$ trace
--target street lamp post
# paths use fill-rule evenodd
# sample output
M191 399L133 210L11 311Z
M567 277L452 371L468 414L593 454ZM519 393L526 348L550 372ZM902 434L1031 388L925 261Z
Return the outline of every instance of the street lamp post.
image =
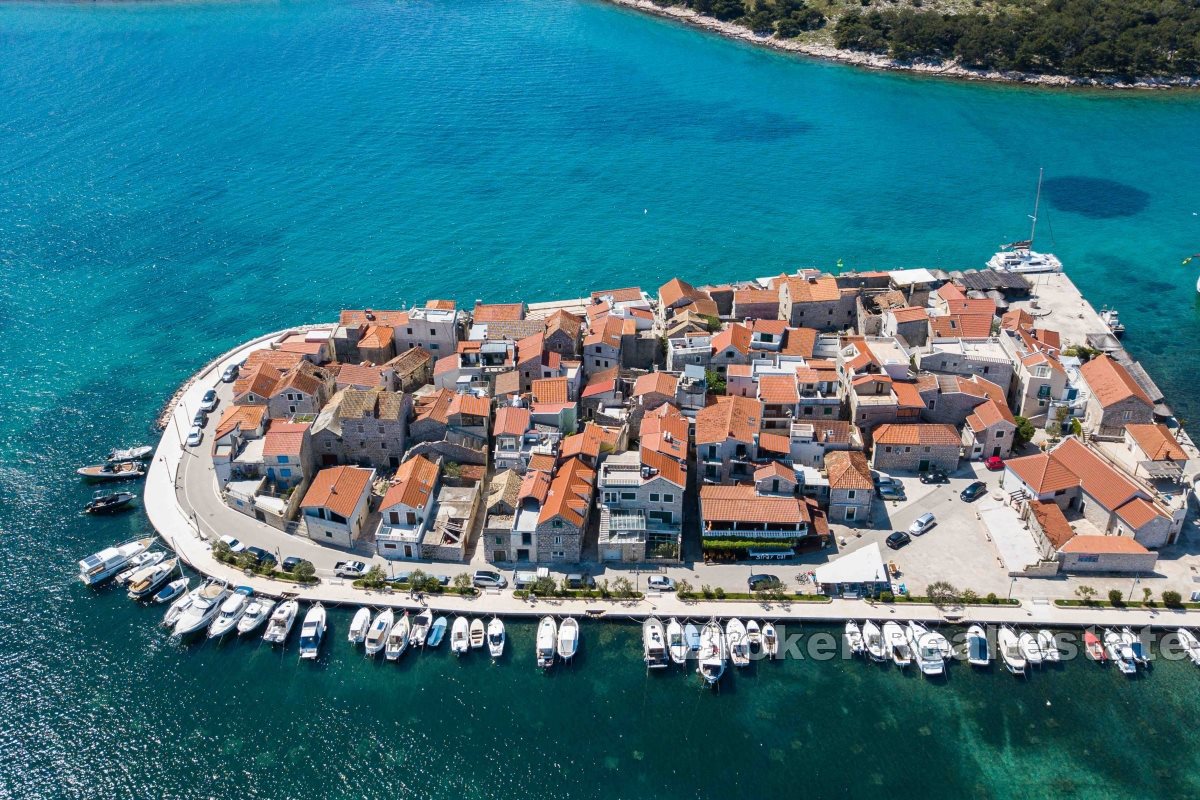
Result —
M1008 598L1006 599L1011 599L1013 590L1015 583L1016 578L1014 575L1010 580L1010 585L1008 593Z

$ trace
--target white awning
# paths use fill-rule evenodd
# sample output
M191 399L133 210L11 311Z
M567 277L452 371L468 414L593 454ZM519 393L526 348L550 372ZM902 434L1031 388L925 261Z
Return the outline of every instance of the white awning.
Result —
M815 579L818 584L863 584L886 583L890 580L878 543L873 543L845 555L834 561L819 567L815 571Z

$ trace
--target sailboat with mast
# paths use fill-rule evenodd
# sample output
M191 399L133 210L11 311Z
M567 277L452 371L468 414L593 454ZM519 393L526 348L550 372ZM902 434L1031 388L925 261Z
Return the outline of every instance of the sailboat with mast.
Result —
M1039 253L1033 249L1039 210L1044 171L1039 167L1039 177L1033 214L1030 215L1031 227L1029 239L1012 242L1001 246L1000 250L986 263L989 268L1002 272L1033 273L1061 272L1063 268L1060 260L1055 255Z

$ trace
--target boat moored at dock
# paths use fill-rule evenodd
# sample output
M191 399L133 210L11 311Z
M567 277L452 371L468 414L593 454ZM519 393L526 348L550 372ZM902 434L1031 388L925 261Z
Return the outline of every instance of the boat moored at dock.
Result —
M579 623L572 617L568 617L560 624L557 632L556 653L565 663L570 661L576 654L580 640Z
M451 630L450 648L452 653L459 655L466 653L470 646L469 639L469 623L466 617L458 616L454 620Z
M724 632L718 622L714 619L708 622L703 628L700 635L700 647L698 655L698 672L706 686L714 686L718 684L725 671L726 665L726 645Z
M666 632L668 652L672 662L678 665L685 664L690 652L684 637L684 628L676 618L672 618L667 623Z
M443 616L439 616L434 621L426 638L426 643L429 647L434 648L438 647L443 639L448 626L447 618Z
M411 625L410 616L406 611L393 625L388 635L385 646L385 659L389 661L396 661L407 648Z
M872 660L878 662L886 661L888 657L888 648L878 625L874 620L868 620L863 623L862 632L866 651Z
M352 645L357 645L363 643L370 627L372 617L370 608L365 607L361 607L356 612L348 629L347 638Z
M536 633L535 648L537 664L540 668L546 669L553 665L556 655L557 633L557 625L553 617L547 616L540 620Z
M148 598L162 586L177 569L179 562L177 558L172 558L161 561L157 564L144 566L132 575L127 583L127 594L131 599L139 600Z
M374 656L384 649L389 635L394 623L394 609L386 608L375 616L364 638L364 648L367 656Z
M502 620L498 617L493 617L488 626L487 635L489 654L493 660L499 659L503 654L506 638L505 626Z
M236 628L238 636L249 634L265 623L270 617L276 605L275 601L265 597L254 597L238 621Z
M173 634L180 637L189 635L206 627L218 613L223 602L229 593L229 589L225 583L214 580L208 580L193 592L191 602L182 612L174 623Z
M862 633L858 625L855 621L851 620L846 622L844 637L850 655L859 655L865 653L866 649Z
M1010 626L1002 626L997 635L997 644L998 650L1007 670L1014 675L1025 675L1027 662L1021 648L1019 638Z
M779 650L779 639L774 624L770 622L765 622L762 630L763 646L763 653L769 658L773 658L777 657Z
M409 639L410 645L417 647L424 647L433 621L432 612L428 609L424 609L415 616L410 630Z
M725 636L730 660L737 669L750 665L750 646L746 626L738 618L732 618L725 625Z
M967 632L967 651L968 663L974 666L985 667L991 664L991 656L989 644L986 632L981 625L971 625Z
M892 660L895 665L901 668L907 667L912 661L912 653L905 630L898 623L889 620L883 625L883 637Z
M289 599L277 606L270 616L267 626L263 636L263 641L269 644L276 645L285 643L298 613L300 603L294 599Z
M306 614L302 624L300 636L300 658L306 660L312 660L317 658L326 629L326 612L323 605L319 602L312 605Z
M86 585L97 585L106 581L128 566L132 559L145 552L155 542L151 536L104 549L79 561L79 578Z
M648 617L643 623L642 630L644 662L649 669L664 669L670 662L666 647L665 630L660 620L656 617Z

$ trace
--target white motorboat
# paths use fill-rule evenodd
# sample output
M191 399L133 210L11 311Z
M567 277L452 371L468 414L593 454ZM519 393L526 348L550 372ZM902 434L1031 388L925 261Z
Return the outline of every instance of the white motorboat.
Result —
M154 542L153 536L106 548L79 561L79 578L86 585L97 585L109 579L128 566L132 559L145 552Z
M761 648L762 641L760 624L755 620L748 620L745 626L748 646L752 649L757 648Z
M1029 239L1002 245L1000 250L987 262L987 266L996 271L1026 273L1062 272L1062 263L1055 255L1038 253L1031 250L1035 237L1043 175L1043 171L1039 170L1038 185L1033 214L1029 216L1031 220L1031 230Z
M135 447L120 449L113 449L109 454L106 460L109 463L119 463L129 461L137 461L146 460L153 452L154 448L151 446L135 446Z
M1178 641L1183 650L1196 665L1200 665L1200 640L1189 630L1185 628L1181 628L1177 630Z
M953 656L953 648L947 637L937 630L925 628L926 634L933 646L937 648L941 654L944 662L948 663Z
M968 662L974 666L989 666L991 659L990 649L986 632L982 626L973 625L968 628L967 635L967 648Z
M416 647L423 647L428 637L429 631L433 621L432 612L428 609L424 609L414 617L409 636L409 644Z
M204 583L199 587L176 597L171 603L164 615L162 626L172 629L180 617L191 605L204 587Z
M173 602L188 591L190 580L184 576L169 583L157 592L153 597L153 603L158 604Z
M469 643L471 649L478 649L484 646L486 638L486 628L485 624L481 618L475 618L471 620L469 627Z
M185 636L206 627L219 612L221 605L230 592L227 585L210 579L194 592L192 601L178 617L174 625L173 634L179 636Z
M326 630L326 612L322 603L318 602L311 606L304 618L300 634L300 659L316 659L319 653L323 637Z
M669 656L666 649L665 630L660 620L655 617L649 617L643 623L643 644L644 660L647 667L653 669L663 668L669 665Z
M685 664L689 653L689 649L685 640L683 627L676 618L672 617L668 622L666 628L666 635L669 655L672 662L679 665Z
M945 671L945 661L937 642L923 625L914 621L909 621L907 629L907 636L919 669L925 675L942 675Z
M565 662L569 662L577 652L580 641L579 623L572 617L568 617L558 626L556 651L558 656Z
M1109 657L1123 674L1131 675L1137 673L1137 662L1131 649L1127 646L1120 633L1106 628L1104 635L1105 649Z
M1049 662L1056 663L1061 661L1061 653L1058 647L1054 634L1048 630L1043 629L1038 631L1037 635L1037 639L1044 661Z
M556 653L557 626L555 620L549 616L541 618L538 626L535 645L538 666L544 669L553 665Z
M1130 627L1126 627L1121 630L1122 642L1132 655L1137 664L1145 666L1148 665L1150 660L1145 648L1139 637L1131 631Z
M438 617L433 623L426 638L426 644L433 649L439 646L443 638L448 627L448 620L444 617Z
M698 655L698 671L707 686L717 685L725 671L727 657L725 635L719 624L713 619L704 626L700 635L700 647Z
M245 635L253 632L268 620L275 607L275 601L267 598L254 597L239 620L236 627L238 635Z
M725 628L725 636L727 644L729 657L734 667L740 668L748 666L750 662L750 652L746 626L739 619L734 618L727 621Z
M765 622L762 630L763 644L763 652L769 658L773 658L777 657L779 650L779 639L774 625L769 622Z
M866 651L872 660L879 662L887 661L888 656L888 647L884 640L880 629L876 622L868 620L863 623L862 632Z
M387 637L385 647L385 658L389 661L396 661L408 646L409 635L411 628L411 619L406 611L393 625Z
M249 605L252 590L246 587L240 587L229 596L223 602L217 615L208 628L208 638L215 638L220 637L234 629Z
M883 627L883 637L893 662L899 667L904 668L912 662L912 654L905 631L898 623L888 620Z
M1031 666L1041 665L1044 657L1040 646L1037 639L1034 634L1028 631L1022 631L1019 635L1018 639L1022 654Z
M365 641L366 635L371 623L372 617L371 610L366 607L361 607L356 612L349 627L347 637L348 641L353 645L361 644Z
M1008 626L1002 626L997 635L997 646L1000 656L1009 672L1018 675L1025 675L1027 662L1020 645L1019 636Z
M692 657L699 653L701 645L701 638L700 627L690 622L684 626L684 641Z
M490 657L494 660L498 659L502 656L506 640L506 633L503 621L496 617L495 617L488 623L487 634L487 639Z
M166 555L165 551L147 551L131 558L125 570L118 573L114 578L114 582L119 585L127 585L132 578L146 568L154 566L162 562Z
M364 638L364 648L367 656L376 656L385 646L395 620L394 609L386 608L375 616Z
M179 562L176 557L159 562L158 564L145 566L138 570L130 579L127 585L128 589L127 594L132 599L138 600L150 597L170 576L177 569Z
M460 655L466 652L469 648L469 628L470 624L466 617L458 616L454 620L451 630L450 648L452 653Z
M845 631L844 636L848 650L851 655L857 655L864 654L866 650L865 642L861 631L857 623L853 621L848 621L845 626Z
M292 628L299 609L299 604L297 600L291 599L283 602L276 607L269 618L263 637L263 641L273 645L285 643Z

